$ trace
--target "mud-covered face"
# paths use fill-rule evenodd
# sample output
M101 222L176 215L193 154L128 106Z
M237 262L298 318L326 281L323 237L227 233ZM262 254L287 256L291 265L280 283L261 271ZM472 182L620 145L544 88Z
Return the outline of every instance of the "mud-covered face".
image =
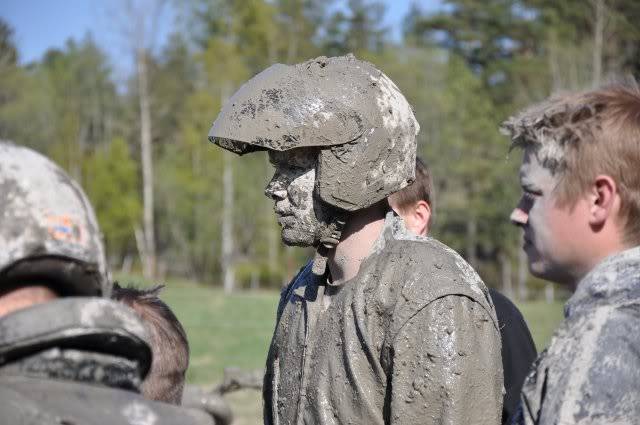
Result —
M275 169L274 175L265 190L265 195L275 201L275 211L278 222L282 229L282 239L285 244L296 246L316 246L319 242L321 233L326 227L326 212L317 198L314 194L316 179L316 168L318 153L317 149L311 148L299 148L283 152L273 151L269 152L270 161Z
M556 189L559 179L552 171L541 164L535 151L526 149L520 169L520 177L523 194L520 201L511 214L511 222L524 230L524 244L523 248L527 255L530 270L533 275L554 282L571 284L582 271L582 263L581 254L584 250L584 229L588 228L583 201L579 200L574 206L559 206Z

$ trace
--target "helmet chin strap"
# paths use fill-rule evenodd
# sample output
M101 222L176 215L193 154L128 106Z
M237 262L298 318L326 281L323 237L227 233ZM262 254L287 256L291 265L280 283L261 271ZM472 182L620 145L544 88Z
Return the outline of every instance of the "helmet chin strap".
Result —
M317 276L322 276L325 274L327 265L327 259L329 251L335 248L340 241L343 229L346 222L346 213L337 213L333 218L321 236L320 241L315 254L312 269L312 273Z

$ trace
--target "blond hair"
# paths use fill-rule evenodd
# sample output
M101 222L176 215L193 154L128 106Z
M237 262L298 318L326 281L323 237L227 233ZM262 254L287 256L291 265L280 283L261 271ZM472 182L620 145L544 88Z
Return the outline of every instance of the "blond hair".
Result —
M533 148L542 164L560 177L556 188L559 204L572 206L591 184L597 175L606 174L615 180L621 200L620 218L623 223L626 243L640 244L640 86L632 80L625 83L612 84L595 90L556 96L527 110L503 123L502 130L512 138L512 147Z

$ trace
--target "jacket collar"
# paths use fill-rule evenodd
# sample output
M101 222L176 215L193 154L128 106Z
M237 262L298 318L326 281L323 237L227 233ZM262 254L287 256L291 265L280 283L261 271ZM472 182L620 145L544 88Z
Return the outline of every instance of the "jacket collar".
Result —
M585 311L599 306L640 300L640 245L633 248L614 254L604 259L581 280L575 292L565 305L565 317Z

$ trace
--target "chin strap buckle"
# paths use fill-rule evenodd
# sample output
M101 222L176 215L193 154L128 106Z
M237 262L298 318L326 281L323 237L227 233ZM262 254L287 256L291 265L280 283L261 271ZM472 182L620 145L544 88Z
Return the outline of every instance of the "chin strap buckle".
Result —
M324 246L320 246L316 251L313 262L312 269L312 273L316 276L321 276L325 275L327 262L326 249Z
M344 216L339 216L331 223L327 230L327 235L321 238L320 243L316 250L312 268L312 273L317 276L323 276L326 272L328 252L336 247L340 240L343 229L345 225L346 221Z

